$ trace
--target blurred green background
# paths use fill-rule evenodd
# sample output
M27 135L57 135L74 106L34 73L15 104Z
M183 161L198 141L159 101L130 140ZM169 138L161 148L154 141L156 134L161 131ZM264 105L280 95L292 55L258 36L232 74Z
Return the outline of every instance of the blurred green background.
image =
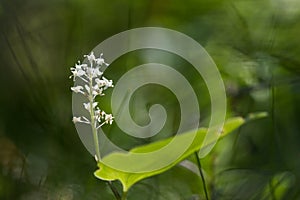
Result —
M49 1L31 0L0 0L0 46L1 50L0 95L0 200L59 199L67 200L76 199L115 199L105 182L95 179L93 173L96 168L95 161L82 144L72 122L71 97L72 80L68 79L71 73L69 68L102 41L113 35L131 28L147 26L165 27L179 31L193 38L204 47L216 63L222 75L226 87L228 116L245 116L249 113L259 111L268 111L269 117L248 123L218 143L215 148L202 162L208 188L210 199L265 199L269 200L288 199L300 199L300 125L299 121L300 103L300 0L192 0L188 1L172 0L144 0L115 1L93 0L53 0ZM168 172L140 182L129 191L128 199L191 200L204 199L202 184L194 168L192 157L186 166L177 166ZM150 53L154 61L172 65L187 77L195 90L205 91L198 96L203 125L209 120L210 107L209 96L201 77L196 75L189 65L175 56L164 52L145 50L130 53L114 62L106 72L106 76L116 82L123 73L136 65L144 62L143 57ZM147 115L144 111L154 103L160 103L166 107L169 117L164 131L171 135L178 126L178 103L173 95L166 88L150 85L140 89L131 101L133 117L140 124L147 124ZM148 140L136 140L120 132L116 124L105 128L111 140L126 149L168 136L162 134ZM102 103L108 112L111 111L109 100L112 91L108 91ZM116 188L120 189L120 185L115 183Z

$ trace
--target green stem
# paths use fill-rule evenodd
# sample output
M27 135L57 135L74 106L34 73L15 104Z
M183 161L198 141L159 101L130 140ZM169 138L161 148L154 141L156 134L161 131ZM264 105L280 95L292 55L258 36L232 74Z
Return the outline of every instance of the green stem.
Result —
M117 200L121 200L121 197L119 193L110 180L109 182L108 180L108 184L115 197Z
M206 200L209 200L208 195L207 189L206 187L206 183L203 172L202 171L201 163L199 157L198 158L198 154L199 153L195 152L195 156L197 161L197 164L201 178L203 185L204 193L205 191Z
M91 77L90 76L89 81L90 92L88 97L90 105L90 115L91 119L90 120L93 137L95 149L96 155L99 160L101 159L100 149L98 137L96 123L94 113L93 102L94 104L94 99L92 94L93 90L93 78ZM121 200L121 198L117 190L109 180L108 183L108 184L115 197L117 200ZM102 126L103 124L99 125Z
M125 191L124 193L123 191L122 199L120 200L126 200L127 198L127 191Z
M94 110L93 105L94 101L92 93L93 91L93 81L92 77L90 77L89 82L90 92L89 96L90 110L91 121L91 125L93 136L95 149L97 158L100 159L101 159L100 155L100 151L98 138L95 119L94 112Z

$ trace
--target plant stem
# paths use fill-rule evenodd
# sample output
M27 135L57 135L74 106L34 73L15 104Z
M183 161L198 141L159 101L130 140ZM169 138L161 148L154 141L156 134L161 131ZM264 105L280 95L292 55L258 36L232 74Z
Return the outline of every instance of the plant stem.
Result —
M119 200L121 200L121 197L119 193L112 183L113 182L109 181L107 182L116 199Z
M205 191L206 200L209 200L208 195L207 189L206 187L206 183L203 172L202 171L201 163L199 157L198 158L198 153L196 152L194 153L197 161L197 164L201 178L203 185L204 193Z
M100 151L98 138L95 119L94 112L93 104L94 102L92 91L93 93L93 79L91 76L89 79L90 94L89 95L90 111L91 121L91 125L93 136L95 149L97 158L100 159L101 159L100 155Z
M93 78L91 77L89 77L89 83L90 93L88 97L90 106L90 111L91 123L90 121L93 137L94 143L96 155L99 160L101 159L100 149L99 144L96 123L94 113L94 108L93 106L94 100L92 92L93 92ZM117 200L121 200L121 197L117 190L109 180L108 183L108 184L115 197ZM102 126L103 124L99 125Z
M122 199L120 200L126 200L127 198L127 191L125 192L123 192Z

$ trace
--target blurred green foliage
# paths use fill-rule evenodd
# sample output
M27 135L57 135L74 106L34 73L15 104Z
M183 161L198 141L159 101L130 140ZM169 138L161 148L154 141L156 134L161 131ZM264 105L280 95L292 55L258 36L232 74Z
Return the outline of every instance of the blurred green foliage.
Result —
M211 199L288 199L300 199L300 126L299 121L300 103L300 22L300 2L296 0L192 0L183 2L178 0L152 1L125 0L115 1L93 0L60 0L42 1L0 0L0 46L1 50L0 97L0 199L6 200L17 199L114 199L113 195L105 183L95 179L93 172L96 168L95 162L82 144L71 121L72 115L70 86L74 83L68 79L70 74L69 69L76 61L102 41L111 36L127 29L146 26L156 26L170 28L184 33L193 38L205 47L218 66L225 83L228 103L228 117L237 115L246 116L249 112L264 111L269 112L269 117L251 122L219 142L211 153L201 161ZM187 165L180 165L163 174L145 180L139 183L129 191L128 199L204 199L202 184L196 171L194 158L190 158ZM153 95L153 85L140 89L132 100L133 117L141 124L146 123L148 119L134 105L147 108L152 104L159 102L166 105L169 117L166 128L172 133L178 126L178 103L172 94L164 95L166 88L155 89L158 93ZM186 76L195 90L205 91L198 96L201 110L201 124L206 124L209 119L210 107L209 97L201 77L196 75L187 63L171 55L165 55L170 59L162 59L168 64L172 65ZM116 60L106 72L106 76L116 82L121 75L138 63L143 63L143 53L138 51ZM105 129L112 140L126 149L149 141L133 139L120 132L115 124L110 128ZM100 102L109 110L109 92ZM159 134L154 140L166 137ZM121 184L115 183L116 188L121 189ZM153 56L159 62L161 57Z

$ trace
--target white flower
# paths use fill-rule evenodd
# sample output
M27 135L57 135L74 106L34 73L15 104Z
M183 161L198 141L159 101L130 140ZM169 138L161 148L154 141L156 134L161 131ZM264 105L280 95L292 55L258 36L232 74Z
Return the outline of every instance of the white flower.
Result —
M77 122L83 123L90 124L90 121L85 117L76 117L74 116L72 120L74 124L75 123L79 123Z
M97 107L95 111L95 116L100 116L100 114L101 110Z
M105 111L101 111L101 113L100 114L102 119L104 119L106 114Z
M75 123L82 122L81 117L76 117L74 116L72 120L74 124Z
M78 65L76 62L75 67L71 67L71 70L72 74L69 78L73 77L73 79L74 81L76 77L81 77L87 74L86 73L85 71L84 71L87 66L86 64L80 64L80 61L78 61Z
M85 109L89 111L90 112L91 107L90 103L83 103ZM93 102L92 106L94 110L94 108L98 105L98 102Z
M97 95L104 96L105 94L103 92L103 88L101 88L97 90L98 95L97 93Z
M87 64L81 64L79 60L78 63L75 63L75 69L78 70L85 70L85 69L87 66Z
M80 86L71 87L71 90L76 93L77 93L86 94L82 91L83 87L79 85Z
M103 58L98 58L95 60L97 65L103 65L105 62Z
M83 105L85 109L89 112L89 116L90 120L83 116L77 117L73 116L73 123L79 123L77 122L88 124L96 128L96 129L100 128L103 124L112 124L114 118L111 114L107 114L103 111L98 108L98 102L95 102L95 98L99 95L102 96L105 94L102 92L108 88L113 87L113 81L107 79L103 76L103 72L100 71L100 67L104 64L108 66L108 65L102 57L104 55L100 53L100 57L96 58L93 51L90 54L85 56L89 62L89 64L81 64L79 60L74 67L71 67L72 76L74 81L77 77L84 81L84 84L71 87L71 90L76 93L81 93L86 97L87 101ZM92 65L95 64L95 66Z
M94 99L98 94L98 90L93 90L92 93Z
M95 98L97 95L103 96L105 94L101 93L103 92L103 88L99 88L99 85L97 84L96 83L93 87L92 93Z
M104 87L104 90L110 87L114 87L113 82L112 80L109 80L104 77L102 77L102 80L98 78L95 79L95 80L99 87Z
M90 67L89 66L86 70L86 73L88 77L92 79L95 78L102 76L103 73L100 71L99 67L94 68Z
M86 73L89 78L93 78L93 68L89 67L86 69Z
M102 76L103 74L103 72L101 72L99 67L95 68L94 71L95 77Z
M113 118L112 114L106 114L105 117L105 121L108 125L108 123L111 125L113 121L114 116Z
M91 65L92 65L92 64L95 60L96 59L93 51L89 54L91 55L84 55L85 58L86 56L89 61Z
M103 53L101 53L99 58L96 58L95 60L96 64L101 66L101 65L105 64L107 66L110 64L106 63L102 57L103 55Z
M102 77L103 81L105 82L105 86L104 89L106 89L110 87L114 87L113 82L112 80L109 80L104 77Z
M98 79L100 78L96 78L95 80L99 87L101 87L105 86L105 83L107 83L103 80Z

